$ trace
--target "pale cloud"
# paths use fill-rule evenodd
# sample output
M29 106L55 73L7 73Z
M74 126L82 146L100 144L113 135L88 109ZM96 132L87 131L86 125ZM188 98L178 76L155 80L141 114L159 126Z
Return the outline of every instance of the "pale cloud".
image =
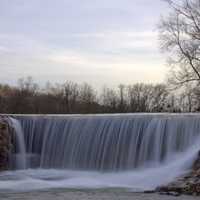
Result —
M57 2L50 0L14 0L16 1L0 0L0 67L1 71L0 78L2 82L13 82L22 76L32 75L37 81L44 82L48 80L61 82L66 79L81 82L88 81L97 87L104 84L115 85L120 83L143 82L161 82L164 78L165 69L164 60L159 52L158 46L157 35L155 27L162 10L166 6L159 0L152 1L146 0L109 0L96 0L92 1L88 0L83 1L77 0L72 1L66 0L61 0Z

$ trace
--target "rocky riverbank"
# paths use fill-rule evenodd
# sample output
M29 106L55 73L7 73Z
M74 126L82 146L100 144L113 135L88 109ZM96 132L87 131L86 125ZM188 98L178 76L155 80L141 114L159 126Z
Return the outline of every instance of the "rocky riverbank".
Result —
M193 166L192 171L188 174L184 176L179 178L175 181L166 186L163 186L156 189L156 192L177 196L181 195L182 194L198 196L200 196L200 151L197 159Z
M0 171L8 169L9 165L9 155L11 148L11 127L9 125L8 118L1 116L0 117Z

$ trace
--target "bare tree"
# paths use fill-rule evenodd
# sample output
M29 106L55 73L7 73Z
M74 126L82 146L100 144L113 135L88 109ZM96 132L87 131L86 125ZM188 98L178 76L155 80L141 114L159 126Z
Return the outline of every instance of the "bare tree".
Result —
M171 72L169 80L171 84L178 86L182 86L189 82L195 82L200 85L200 0L183 0L182 3L178 4L173 0L164 0L170 5L171 11L168 17L162 18L159 26L161 47L163 51L168 53L169 58L169 62L171 66Z
M18 86L20 90L26 93L33 94L38 90L38 85L36 84L31 76L27 76L29 77L23 78L18 79Z
M126 90L125 85L121 84L118 86L119 92L119 105L118 106L119 112L125 112L126 108L125 98L125 94Z
M132 112L149 112L150 108L149 109L150 103L150 99L152 95L152 85L140 83L136 84L128 86L128 100L131 113Z
M166 85L162 84L158 84L156 85L152 85L151 90L152 91L149 104L150 104L149 108L150 112L161 112L165 110L166 110L167 102L167 98L169 94L167 90L167 89Z
M112 113L117 111L117 105L118 101L119 101L115 90L109 88L105 86L102 91L101 96L100 94L101 103L103 107L103 112L105 112Z
M77 101L77 100L79 93L78 84L68 81L67 80L63 86L64 90L64 101L65 109L64 109L66 113L73 113L75 109Z
M94 90L92 86L86 83L85 83L80 86L80 90L79 94L80 93L79 97L80 107L81 112L86 113L92 113L96 104L96 98L97 94L95 90Z
M33 81L32 77L28 77L26 78L22 78L18 80L18 88L17 88L11 93L13 99L14 97L15 101L12 101L12 105L11 106L15 114L16 113L26 113L28 109L29 113L34 113L35 111L35 101L34 103L35 98L33 98L37 95L38 85Z

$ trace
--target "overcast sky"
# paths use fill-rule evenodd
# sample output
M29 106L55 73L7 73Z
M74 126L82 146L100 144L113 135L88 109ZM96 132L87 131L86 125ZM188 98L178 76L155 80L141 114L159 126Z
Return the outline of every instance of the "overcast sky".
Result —
M164 80L166 69L165 60L164 56L160 54L156 26L159 21L160 15L166 13L167 6L162 0L0 0L0 82L7 83L15 84L18 78L31 75L38 82L42 84L48 80L54 82L61 82L68 80L79 82L88 82L98 87L105 85L114 86L120 83L128 84L138 82L160 82Z

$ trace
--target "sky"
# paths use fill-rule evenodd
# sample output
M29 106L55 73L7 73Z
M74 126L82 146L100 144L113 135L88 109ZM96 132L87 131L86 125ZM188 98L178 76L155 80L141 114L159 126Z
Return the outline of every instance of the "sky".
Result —
M165 56L160 53L159 47L157 25L161 15L166 13L167 5L161 0L55 0L0 0L0 83L16 84L17 80L22 77L32 76L36 82L43 84L47 81L60 83L67 80L80 83L87 82L97 87L105 85L112 87L121 83L126 84L130 84L138 82L153 83L158 83L164 81L166 72Z

